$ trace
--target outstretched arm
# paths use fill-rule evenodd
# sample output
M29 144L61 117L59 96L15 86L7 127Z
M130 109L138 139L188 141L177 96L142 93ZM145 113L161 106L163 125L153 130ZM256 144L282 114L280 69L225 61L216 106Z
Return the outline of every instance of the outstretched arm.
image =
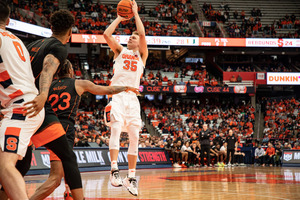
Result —
M119 55L123 48L122 45L119 44L112 35L117 27L121 21L125 20L126 19L119 16L109 25L109 26L105 31L103 35L107 43L114 53L115 54L115 58Z
M75 87L78 94L78 95L82 95L85 92L89 92L95 95L109 95L116 94L121 92L126 91L126 92L131 91L137 94L138 96L139 92L137 88L135 88L127 86L102 86L96 85L90 81L86 80L76 80L75 83Z
M51 85L53 78L54 74L56 73L57 69L60 64L60 62L56 57L51 54L48 54L44 59L43 64L43 68L40 76L39 83L39 95L33 100L23 105L31 105L25 109L23 111L27 111L26 115L30 115L29 118L36 116L42 109L43 108L48 97L49 89Z
M140 41L139 46L140 44L139 50L142 58L145 66L146 62L148 55L148 51L146 39L145 34L145 29L143 24L139 16L138 12L138 8L137 4L135 0L133 0L132 5L132 10L134 14L135 18L137 31L139 34Z

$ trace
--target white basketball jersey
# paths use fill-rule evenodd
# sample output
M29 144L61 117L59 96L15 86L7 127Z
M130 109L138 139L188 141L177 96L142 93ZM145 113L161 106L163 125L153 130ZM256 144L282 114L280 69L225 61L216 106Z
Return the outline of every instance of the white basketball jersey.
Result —
M111 86L130 86L135 88L139 88L140 84L140 80L144 70L144 65L141 57L139 52L134 52L131 50L126 49L128 48L123 47L123 49L116 59L114 60L113 71L114 69L114 74L111 81Z
M10 32L2 29L0 29L1 46L0 49L0 100L3 107L6 107L12 99L14 99L22 95L28 94L32 94L37 95L38 91L34 85L35 80L32 72L29 54L25 46L22 41Z

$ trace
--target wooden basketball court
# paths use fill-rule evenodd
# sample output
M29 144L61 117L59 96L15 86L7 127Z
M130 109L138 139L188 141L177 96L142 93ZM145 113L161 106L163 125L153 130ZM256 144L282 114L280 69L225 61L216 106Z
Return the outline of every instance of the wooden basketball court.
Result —
M116 188L110 185L109 178L109 171L93 172L82 173L83 184L85 195L87 200L129 200L133 199L154 200L176 200L181 199L192 200L196 199L223 200L245 199L248 200L288 200L300 200L300 168L268 167L235 167L231 168L202 168L176 169L172 168L166 169L151 169L137 170L137 176L139 187L139 197L132 196L124 187ZM48 177L45 175L40 175L36 176L27 176L25 179L30 197L37 188ZM47 200L63 200L64 184L61 184ZM125 177L127 170L122 170L120 173L122 177Z

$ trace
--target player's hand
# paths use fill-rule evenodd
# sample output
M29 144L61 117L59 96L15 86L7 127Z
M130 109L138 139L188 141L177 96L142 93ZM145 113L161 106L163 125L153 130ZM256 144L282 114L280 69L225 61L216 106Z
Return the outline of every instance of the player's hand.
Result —
M133 0L132 3L132 11L134 15L134 16L138 15L138 8L137 4L135 0Z
M43 108L47 99L47 96L45 95L39 95L37 96L31 101L24 104L25 106L28 105L29 105L28 107L23 110L24 111L26 111L25 116L29 116L29 118L35 117Z
M127 90L124 91L128 92L131 91L135 93L136 95L140 95L139 90L138 88L131 87L127 87Z
M121 21L125 21L130 20L130 18L126 18L122 17L119 15L118 14L118 19Z

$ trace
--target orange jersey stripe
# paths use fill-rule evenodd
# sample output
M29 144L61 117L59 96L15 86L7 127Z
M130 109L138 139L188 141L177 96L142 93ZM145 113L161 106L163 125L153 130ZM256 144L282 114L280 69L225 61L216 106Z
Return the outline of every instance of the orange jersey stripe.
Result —
M23 93L21 90L17 90L17 91L9 95L10 98L13 99L24 94Z
M42 131L34 135L33 135L31 139L33 143L37 148L46 144L64 135L65 133L65 131L60 123L57 122L48 127Z
M5 133L5 135L10 135L19 137L21 129L22 128L12 127L7 127Z
M0 75L0 82L5 81L9 79L10 79L10 77L7 71L3 71L5 72L1 72Z

